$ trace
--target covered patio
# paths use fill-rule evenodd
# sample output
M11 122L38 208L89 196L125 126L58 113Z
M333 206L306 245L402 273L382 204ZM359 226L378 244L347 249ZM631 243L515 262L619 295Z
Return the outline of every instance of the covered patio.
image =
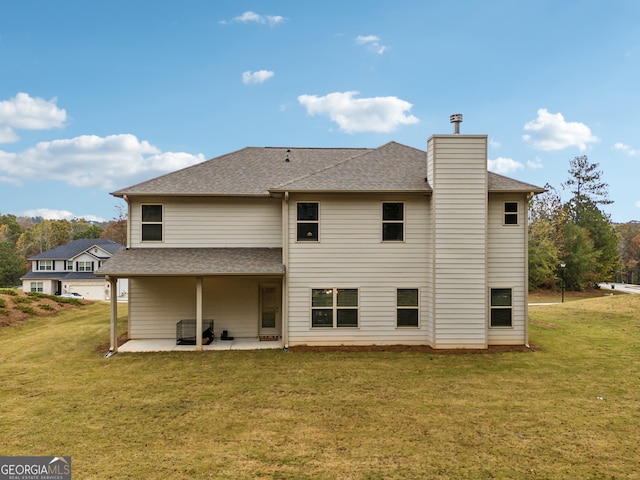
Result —
M285 270L282 260L282 250L278 248L139 248L120 250L95 273L105 276L114 290L118 278L129 278L129 341L121 346L117 345L117 303L112 298L110 319L111 329L110 353L123 352L226 350L250 350L282 347L286 342L286 316L280 321ZM207 346L200 335L195 335L195 345L178 345L176 333L177 322L191 318L195 325L195 332L204 332L211 319L215 319L215 340ZM235 339L222 341L219 333L228 327Z

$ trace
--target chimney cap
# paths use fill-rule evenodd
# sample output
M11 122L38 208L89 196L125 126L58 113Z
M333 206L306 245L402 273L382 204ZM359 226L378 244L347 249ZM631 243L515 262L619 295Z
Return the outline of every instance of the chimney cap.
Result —
M463 115L458 113L459 114L454 114L450 115L450 123L454 124L454 134L459 134L460 132L460 124L463 120Z

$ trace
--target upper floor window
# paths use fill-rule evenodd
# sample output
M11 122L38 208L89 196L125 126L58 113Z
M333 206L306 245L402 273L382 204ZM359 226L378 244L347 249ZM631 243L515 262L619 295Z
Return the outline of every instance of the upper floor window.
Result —
M329 328L344 327L358 327L358 289L345 289L327 288L325 289L312 289L312 316L311 321L312 327L325 327Z
M490 301L491 306L490 327L512 327L512 288L492 288L490 292L491 297Z
M419 309L418 298L419 300L418 289L413 288L409 289L401 288L397 288L397 327L419 327Z
M40 260L38 263L38 270L43 271L52 271L53 269L53 261L51 260Z
M159 204L149 204L147 205L142 205L142 241L163 241L163 206Z
M518 202L504 202L504 225L518 225Z
M299 202L297 205L297 241L318 241L319 237L319 207L317 202Z
M71 271L73 270L73 261L71 260L67 260L66 263L66 270Z
M93 262L89 261L78 261L77 264L77 271L82 272L88 272L93 271Z
M382 241L404 241L404 203L400 202L382 202Z

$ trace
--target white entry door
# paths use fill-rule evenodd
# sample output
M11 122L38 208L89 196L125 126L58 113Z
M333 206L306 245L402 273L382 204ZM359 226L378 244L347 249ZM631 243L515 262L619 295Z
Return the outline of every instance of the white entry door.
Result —
M259 330L259 335L281 335L281 287L278 283L260 284L260 307Z

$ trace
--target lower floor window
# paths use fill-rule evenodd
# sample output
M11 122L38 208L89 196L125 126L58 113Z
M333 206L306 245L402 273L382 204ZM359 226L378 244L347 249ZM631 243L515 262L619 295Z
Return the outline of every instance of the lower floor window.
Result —
M419 327L418 289L399 289L397 291L397 302L396 311L397 327Z
M358 289L353 289L326 288L324 289L312 289L312 303L311 321L312 327L323 328L352 327L358 327Z
M512 327L512 288L491 288L491 308L490 327Z
M43 282L30 282L30 291L33 292L43 292Z

